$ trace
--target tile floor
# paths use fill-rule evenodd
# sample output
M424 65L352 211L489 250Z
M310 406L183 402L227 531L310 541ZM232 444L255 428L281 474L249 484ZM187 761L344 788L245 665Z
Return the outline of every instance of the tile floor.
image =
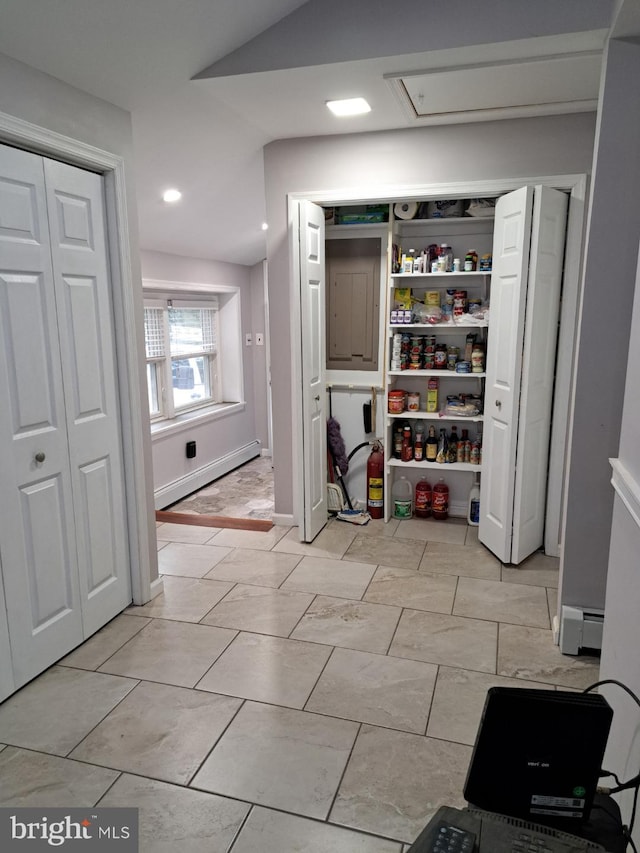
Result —
M580 689L598 679L598 659L593 657L564 657L552 643L550 621L557 599L557 561L538 553L517 569L504 567L478 543L475 530L462 523L425 521L375 522L361 528L333 520L311 545L298 542L296 529L277 527L266 533L165 524L158 527L159 558L166 591L145 607L131 607L64 659L0 706L0 806L135 806L140 809L141 851L196 853L404 853L440 804L463 806L463 784L486 692L491 685L540 686Z

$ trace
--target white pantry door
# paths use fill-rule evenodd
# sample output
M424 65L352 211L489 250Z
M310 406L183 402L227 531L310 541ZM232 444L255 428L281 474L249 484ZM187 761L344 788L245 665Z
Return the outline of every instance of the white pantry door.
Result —
M299 208L301 338L302 414L302 450L304 511L300 531L301 541L311 542L327 523L327 442L326 438L325 341L325 310L324 211L319 206L307 201L300 201Z
M0 398L0 463L3 475L0 491L0 552L15 688L24 684L120 612L131 599L123 491L123 479L114 359L115 355L103 215L102 186L100 176L0 145Z
M550 426L559 302L566 224L567 197L562 193L541 187L524 187L500 198L497 203L494 233L489 346L487 355L484 415L483 455L484 461L481 482L481 511L479 538L503 563L519 563L543 544Z
M548 465L558 325L564 258L568 203L568 194L538 185L535 190L525 322L517 455L514 498L513 533L511 563L518 564L544 544L545 515L548 478Z
M115 337L107 259L102 180L99 175L52 160L44 160L60 347L65 387L70 466L75 508L82 615L85 636L91 635L127 605L131 599L119 407L117 392Z

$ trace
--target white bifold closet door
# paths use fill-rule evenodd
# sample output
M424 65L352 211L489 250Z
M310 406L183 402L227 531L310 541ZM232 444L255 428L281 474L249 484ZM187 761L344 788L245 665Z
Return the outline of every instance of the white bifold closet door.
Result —
M131 598L120 420L117 390L114 329L107 251L102 180L99 175L13 148L0 145L0 400L0 558L14 690L87 638L129 604Z
M497 201L494 233L489 338L487 357L484 410L483 457L479 538L502 562L518 564L543 545L551 418L568 200L566 194L544 186L527 186L503 196Z

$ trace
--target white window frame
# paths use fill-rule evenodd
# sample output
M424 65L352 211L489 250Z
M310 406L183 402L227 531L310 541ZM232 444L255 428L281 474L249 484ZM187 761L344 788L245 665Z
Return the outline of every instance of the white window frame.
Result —
M217 327L213 374L211 378L212 391L218 402L209 400L176 410L173 404L171 361L172 357L169 351L168 310L164 316L167 351L162 357L146 359L146 363L163 363L160 372L162 401L159 412L151 415L152 432L168 429L179 429L196 419L212 419L245 408L243 381L241 312L240 288L224 285L212 285L152 280L144 279L144 307L168 309L170 301L173 307L202 307L211 308L217 301Z

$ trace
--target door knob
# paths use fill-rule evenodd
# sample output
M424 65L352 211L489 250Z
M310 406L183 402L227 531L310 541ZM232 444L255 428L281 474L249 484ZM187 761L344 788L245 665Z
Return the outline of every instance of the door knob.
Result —
M320 401L320 395L316 395L314 399L317 401Z
M36 463L40 464L44 462L46 457L44 452L40 451L35 454L34 458Z
M500 400L496 400L495 402L495 406L499 409L501 409L502 403Z

